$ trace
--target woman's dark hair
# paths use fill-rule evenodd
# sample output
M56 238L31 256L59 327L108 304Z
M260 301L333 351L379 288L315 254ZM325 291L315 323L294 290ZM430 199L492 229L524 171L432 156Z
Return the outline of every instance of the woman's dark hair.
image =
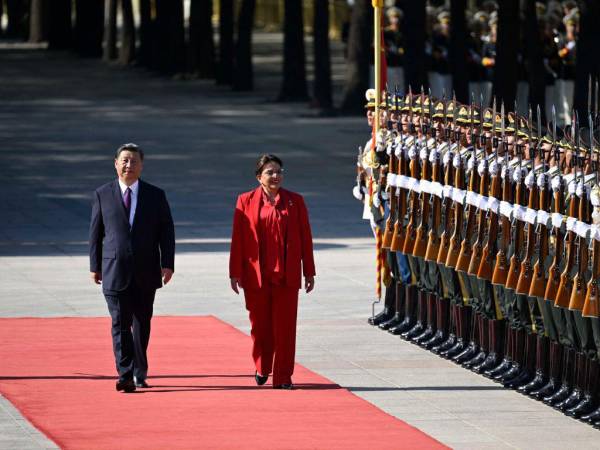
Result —
M256 164L256 172L255 172L257 176L261 174L265 165L272 162L276 163L281 167L283 167L283 163L281 159L278 157L272 154L263 154L258 160Z
M144 153L142 149L137 145L133 143L128 143L120 146L117 150L115 154L115 159L118 159L121 153L121 152L126 151L134 152L139 154L141 160L143 161L144 157Z

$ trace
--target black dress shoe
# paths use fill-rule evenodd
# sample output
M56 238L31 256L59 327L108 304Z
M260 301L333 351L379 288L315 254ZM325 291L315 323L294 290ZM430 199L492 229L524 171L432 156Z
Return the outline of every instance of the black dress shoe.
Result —
M376 315L368 318L368 323L373 326L377 326L382 323L389 320L393 317L394 313L386 307L383 311Z
M443 342L435 346L434 346L430 349L432 353L436 354L441 355L442 352L445 352L451 348L456 344L457 338L455 334L451 332Z
M388 320L379 324L378 327L382 330L388 330L391 328L396 326L402 321L400 317L396 315L394 315Z
M600 421L600 407L597 408L591 412L581 417L581 420L592 424L596 422L596 421Z
M595 405L594 400L590 394L586 393L582 399L578 404L564 412L565 414L570 417L578 418L582 416L586 415L590 413L595 409Z
M268 378L268 375L266 376L259 375L257 371L255 371L255 380L257 385L263 385L267 382Z
M498 366L500 362L500 356L494 352L490 352L482 363L477 365L473 365L470 369L476 373L481 374L486 371L491 370Z
M130 393L135 391L136 389L136 385L135 385L133 380L129 379L130 380L118 381L117 380L116 386L116 390L119 391L123 391L127 393Z
M149 386L144 378L134 378L134 382L136 387L139 388L148 388L151 386Z
M275 389L292 390L293 388L293 384L291 383L285 383L287 384L274 385L273 388Z
M546 385L548 380L546 379L544 374L542 370L538 369L535 374L533 380L528 383L517 388L517 391L526 395L536 391Z

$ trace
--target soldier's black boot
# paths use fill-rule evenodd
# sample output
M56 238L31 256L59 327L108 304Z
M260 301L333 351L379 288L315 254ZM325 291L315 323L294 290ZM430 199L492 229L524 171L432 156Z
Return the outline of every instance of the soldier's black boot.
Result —
M553 406L563 401L569 396L571 389L571 381L574 370L575 362L575 350L570 348L566 348L563 354L562 381L558 390L553 394L543 398L543 402Z
M464 351L468 344L470 334L470 330L469 326L472 312L472 307L465 305L461 306L457 306L458 330L456 344L445 352L441 352L439 355L447 359L451 359Z
M444 352L455 345L457 338L457 326L458 320L457 315L458 313L456 304L450 303L448 307L449 309L449 314L448 335L446 339L438 345L432 346L431 351L435 354L440 354Z
M537 343L537 335L533 333L528 334L524 331L526 340L525 349L525 354L522 358L520 371L514 376L510 377L509 373L503 381L504 386L508 388L514 389L527 384L533 379L535 370Z
M384 307L382 311L374 316L368 318L368 323L374 326L378 326L383 323L388 321L394 316L395 310L395 296L390 291L395 290L391 288L386 288L384 300Z
M489 326L490 320L482 315L478 316L479 323L479 327L478 331L479 337L479 352L473 357L467 361L462 364L464 368L472 369L477 366L481 365L486 359L489 353L490 349L489 330Z
M443 343L447 339L449 324L449 313L450 301L437 296L436 303L436 327L437 329L434 335L428 340L422 343L421 346L426 349L431 349Z
M512 358L513 352L513 343L515 336L515 329L507 325L506 331L505 348L504 353L504 357L497 366L482 373L487 377L493 379L498 375L504 373L511 368L513 360Z
M600 407L598 407L590 413L584 415L580 417L581 420L588 423L593 424L600 422Z
M395 297L396 301L395 310L395 314L393 318L393 322L387 329L388 332L391 332L391 330L399 325L403 322L405 315L406 308L405 307L405 298L406 294L404 285L400 282L395 283L396 288L396 292Z
M599 362L588 359L587 363L587 367L585 391L583 397L579 403L571 408L565 411L565 415L576 418L582 418L593 412L597 404L596 398L597 388L597 381L600 374L600 367Z
M501 320L488 320L489 353L483 363L473 366L472 370L477 373L482 373L498 366L502 358L503 352L502 352L504 341L505 321Z
M527 395L541 388L546 385L548 379L549 363L549 358L548 354L549 346L549 338L542 335L537 335L536 340L536 355L535 376L530 382L519 387L516 389L521 393Z
M481 315L480 312L472 311L470 325L470 339L468 344L466 348L460 353L454 356L452 360L458 364L461 364L473 358L479 351L479 347L477 343L479 339L479 329L480 321L479 319Z
M563 412L576 406L580 403L583 398L586 384L587 366L588 359L584 353L577 353L575 360L575 373L573 379L573 388L568 397L554 406L558 410Z
M542 387L529 393L529 396L538 400L541 400L554 394L560 387L560 379L564 357L563 352L563 346L557 342L551 342L550 345L549 378L547 383Z
M427 293L422 290L418 290L418 301L417 320L414 326L409 330L401 334L401 338L405 340L410 341L420 334L425 330L427 317Z
M411 342L421 346L425 342L432 338L435 333L436 329L436 303L437 295L433 293L429 293L427 296L427 328L419 335L414 338Z
M396 294L397 292L395 279L394 278L392 284L386 288L385 295L385 304L391 305L390 310L392 313L388 320L385 321L378 324L378 327L383 330L387 330L388 329L396 324L397 314L397 299Z
M520 373L524 365L527 337L527 331L524 329L517 329L515 332L512 344L512 363L510 368L506 371L493 378L499 382L504 384L504 382L510 380Z
M418 288L414 285L405 285L405 312L403 321L396 326L389 329L389 332L394 335L399 335L413 327L416 321L417 308L418 298L417 294Z
M600 376L600 362L596 361L592 361L592 367L594 367L595 375L590 374L589 381L591 386L589 389L592 394L592 397L595 397L595 407L591 407L591 412L584 414L579 418L583 421L591 424L600 423L600 383L598 383L598 376Z
M456 339L454 344L439 353L440 356L449 359L460 353L465 349L468 342L468 321L470 316L471 310L470 306L456 304Z

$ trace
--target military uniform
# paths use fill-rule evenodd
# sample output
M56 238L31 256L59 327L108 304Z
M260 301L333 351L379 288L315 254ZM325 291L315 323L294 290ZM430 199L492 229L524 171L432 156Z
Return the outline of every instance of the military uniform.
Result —
M382 105L390 111L400 109L402 124L413 122L408 128L397 125L398 133L383 133L377 144L378 161L387 168L388 195L381 195L385 212L392 215L405 239L400 249L387 242L392 284L386 293L386 307L396 312L379 325L408 340L521 392L543 401L570 415L600 424L600 407L595 381L599 375L600 315L597 305L600 295L600 227L591 227L590 201L594 204L596 221L600 214L600 195L591 196L587 187L595 177L567 174L563 161L568 158L578 174L584 167L571 155L595 144L581 144L569 133L559 142L532 125L532 121L511 113L502 118L492 110L440 101L436 101L423 93L399 99L391 98ZM557 293L549 289L557 282L554 273L561 275ZM561 158L548 158L550 149ZM388 302L388 294L395 299L394 308ZM583 206L569 209L572 201ZM566 251L561 245L567 232ZM590 253L596 255L590 269ZM384 215L375 225L383 226ZM407 203L406 213L398 206ZM410 173L404 161L410 159Z

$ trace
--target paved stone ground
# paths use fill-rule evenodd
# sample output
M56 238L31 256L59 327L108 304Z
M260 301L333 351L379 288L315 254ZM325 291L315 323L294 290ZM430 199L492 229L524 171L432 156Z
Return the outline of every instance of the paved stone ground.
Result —
M598 432L555 411L367 325L373 294L373 244L367 224L359 219L361 208L351 195L356 148L369 133L361 117L316 118L307 106L272 103L279 82L278 35L256 36L257 93L238 94L204 81L174 81L156 77L139 69L123 69L92 61L70 59L69 55L22 48L0 48L0 208L0 317L106 316L106 306L99 290L89 282L86 243L91 190L113 177L111 151L126 141L135 141L147 150L144 178L167 190L176 223L178 248L174 282L158 293L156 314L193 315L212 314L247 332L248 326L242 300L228 289L227 266L231 216L236 194L254 186L252 167L257 154L268 151L281 155L286 163L286 186L306 195L314 231L318 277L314 294L302 295L299 320L298 361L393 415L413 425L450 446L463 449L538 448L600 448ZM0 396L0 449L55 447L31 426L7 401ZM342 75L340 48L335 48L336 95Z

